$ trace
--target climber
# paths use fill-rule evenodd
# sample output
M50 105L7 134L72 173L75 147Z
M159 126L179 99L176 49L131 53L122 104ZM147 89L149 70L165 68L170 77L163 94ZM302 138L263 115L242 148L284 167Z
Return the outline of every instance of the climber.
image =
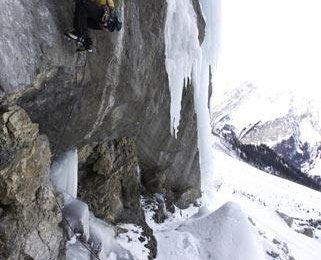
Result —
M122 23L120 20L120 16L116 10L113 0L75 0L74 27L74 29L65 33L67 37L73 40L76 40L79 46L77 51L85 51L92 52L92 41L88 32L88 28L98 30L104 30L112 32L116 30L116 31L120 31L122 27Z

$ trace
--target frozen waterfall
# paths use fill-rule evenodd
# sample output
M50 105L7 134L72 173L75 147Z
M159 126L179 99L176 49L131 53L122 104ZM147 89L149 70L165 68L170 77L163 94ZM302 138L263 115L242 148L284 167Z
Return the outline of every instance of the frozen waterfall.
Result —
M75 198L77 197L78 174L78 160L77 149L66 152L59 160L53 162L51 173L51 179L57 190L62 193L65 193Z

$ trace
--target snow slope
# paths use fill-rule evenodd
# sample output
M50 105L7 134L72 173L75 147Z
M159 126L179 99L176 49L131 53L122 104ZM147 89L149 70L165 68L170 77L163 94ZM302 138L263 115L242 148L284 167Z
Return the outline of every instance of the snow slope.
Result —
M210 186L217 191L212 205L213 209L218 208L227 201L232 201L237 202L248 215L250 221L257 231L258 237L267 252L271 255L278 255L279 259L291 259L291 255L294 259L309 260L319 260L321 255L321 250L320 229L314 229L314 237L313 239L294 230L298 229L295 224L289 227L280 215L281 213L293 219L298 219L305 223L310 219L321 220L321 204L320 206L321 193L291 182L268 174L230 157L217 149L215 152L215 176Z

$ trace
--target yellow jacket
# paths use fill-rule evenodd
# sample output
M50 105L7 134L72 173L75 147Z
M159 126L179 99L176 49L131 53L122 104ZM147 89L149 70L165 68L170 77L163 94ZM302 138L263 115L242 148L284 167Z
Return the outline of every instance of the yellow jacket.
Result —
M114 8L115 6L114 1L112 0L95 0L96 3L100 6L105 5L107 4L110 8Z

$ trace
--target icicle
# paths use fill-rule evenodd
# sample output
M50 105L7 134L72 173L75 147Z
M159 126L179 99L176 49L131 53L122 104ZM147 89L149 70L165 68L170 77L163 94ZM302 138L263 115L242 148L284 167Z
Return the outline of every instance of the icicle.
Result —
M192 69L195 63L198 59L200 55L200 49L198 37L198 31L195 11L190 0L167 0L168 7L167 8L167 14L165 28L166 58L166 69L168 74L171 97L171 106L170 110L171 118L171 134L175 136L177 135L180 117L182 93L184 85L184 79L191 78Z

